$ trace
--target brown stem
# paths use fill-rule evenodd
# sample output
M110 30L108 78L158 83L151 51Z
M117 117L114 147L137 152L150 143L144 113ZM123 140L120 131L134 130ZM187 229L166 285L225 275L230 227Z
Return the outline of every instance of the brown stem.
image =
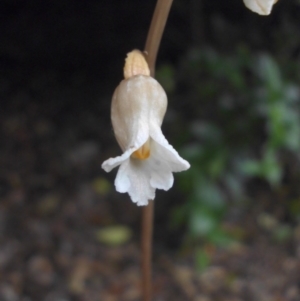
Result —
M151 76L154 77L155 73L155 66L157 54L161 40L162 36L169 13L173 0L158 0L155 9L152 19L145 46L145 52L147 52L147 60L150 70Z
M154 201L150 200L148 206L143 207L142 212L142 301L151 301L152 295L152 283L151 279L152 275L151 261L152 257L152 241L153 225L154 205Z
M142 208L142 214L142 301L151 301L152 295L152 283L151 279L152 273L151 263L152 255L152 240L153 226L154 206L154 202L150 199L148 206ZM173 0L158 0L155 9L152 19L146 42L145 47L146 56L150 71L151 76L154 77L155 73L155 65L157 54L165 26L168 16Z

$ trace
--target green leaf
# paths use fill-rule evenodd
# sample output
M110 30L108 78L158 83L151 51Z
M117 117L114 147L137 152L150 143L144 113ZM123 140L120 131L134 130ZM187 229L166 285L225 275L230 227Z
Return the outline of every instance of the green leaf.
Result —
M217 225L218 221L208 210L204 210L204 208L201 210L202 209L198 210L192 212L190 218L190 229L193 234L197 236L205 236L213 230Z
M210 235L209 238L210 242L211 242L216 245L222 247L226 247L233 243L234 241L233 237L231 236L220 228L216 228Z
M92 186L95 192L101 196L107 195L111 190L112 188L111 183L107 181L104 177L99 177L95 179L94 179L92 183Z
M258 64L258 68L259 74L263 80L264 80L267 85L269 92L280 91L282 88L282 81L280 72L279 68L276 63L272 58L272 57L266 54L259 56Z
M293 232L292 231L291 227L288 225L283 224L279 226L278 226L274 232L273 235L274 240L280 243L284 243L285 242L289 239L291 238Z
M282 169L276 157L275 151L271 149L270 149L265 152L261 168L261 176L265 177L269 182L272 185L277 185L281 179L282 175Z
M96 239L100 242L109 246L118 246L128 242L132 235L132 233L131 229L125 226L119 225L114 225L116 226L111 226L100 229L96 231Z
M211 261L211 257L204 249L198 248L195 253L195 257L197 270L202 271L203 271L210 265Z
M251 176L258 176L260 173L261 168L260 164L261 163L256 160L249 159L242 162L241 167L241 169L246 175Z
M195 182L195 194L196 198L208 207L213 208L218 210L223 209L225 201L224 197L217 185L210 181L206 180L200 181L199 180Z

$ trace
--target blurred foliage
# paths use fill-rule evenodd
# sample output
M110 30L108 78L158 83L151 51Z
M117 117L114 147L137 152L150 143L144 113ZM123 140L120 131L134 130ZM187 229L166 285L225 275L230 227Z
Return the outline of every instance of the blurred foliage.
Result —
M113 226L108 226L101 229L97 230L95 234L97 241L109 246L118 246L123 244L129 241L132 235L132 234L131 230L127 227L122 225L115 225Z
M178 175L180 188L188 200L173 211L173 223L178 226L187 223L189 241L210 243L220 246L225 246L235 238L223 229L222 222L228 206L228 200L243 201L246 181L256 176L268 182L275 189L282 181L284 166L282 155L286 153L296 159L300 148L300 92L292 71L300 68L292 62L283 68L275 58L266 53L253 53L243 45L230 55L218 52L210 48L192 48L182 60L176 77L172 67L165 65L158 70L157 77L169 91L184 101L184 109L189 112L189 125L180 127L186 129L179 139L184 146L179 153L191 163L191 168L186 172ZM197 250L198 267L203 267L207 261L207 253ZM282 227L280 233L275 234L278 241L283 240L288 234L288 227ZM297 206L294 201L291 206Z

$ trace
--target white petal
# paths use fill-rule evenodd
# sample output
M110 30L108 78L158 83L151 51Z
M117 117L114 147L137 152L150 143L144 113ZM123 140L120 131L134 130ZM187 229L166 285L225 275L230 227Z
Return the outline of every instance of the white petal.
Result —
M151 152L155 151L154 152L156 161L156 165L164 164L168 165L170 171L174 172L178 172L186 170L190 167L190 165L187 161L180 157L178 153L168 142L164 136L160 128L153 125L152 124L150 135L152 139L156 142L153 146L153 151L151 148Z
M131 159L126 166L126 171L124 169L124 173L126 172L127 176L130 182L130 186L128 188L128 192L133 202L140 206L147 205L149 200L153 200L155 197L155 190L150 184L150 173L148 164L144 164L148 161L146 160L139 160Z
M115 181L115 186L117 191L121 193L124 193L128 191L131 184L130 183L127 172L128 170L128 165L130 161L131 160L125 160L127 161L123 162L119 168Z
M271 11L273 6L277 1L278 0L244 0L244 3L246 7L252 11L261 15L269 15Z
M117 165L121 164L115 180L115 186L117 191L123 193L128 192L133 202L140 206L148 204L148 200L153 200L155 196L155 189L169 190L173 186L174 178L172 172L184 171L190 167L189 163L180 157L176 150L170 145L163 135L160 128L156 127L153 137L150 142L150 157L146 160L140 160L129 157L135 149L128 150L122 156L105 161L102 166L107 172ZM157 140L153 140L155 136Z
M170 189L172 187L174 182L174 178L172 172L168 170L155 170L157 171L152 171L151 175L150 184L153 188L162 189L166 191Z
M147 164L148 160L139 160L130 158L131 154L137 149L134 148L127 151L122 155L115 158L111 158L102 163L102 168L107 172L111 171L115 166L121 165L118 171L115 181L115 185L117 192L124 193L128 192L131 198L131 200L139 206L147 205L149 200L153 200L155 197L155 190L150 184L150 174L149 165Z
M113 158L111 158L107 160L102 163L102 168L107 172L109 172L114 168L118 166L127 160L128 160L131 155L137 148L132 148L126 151L120 156Z

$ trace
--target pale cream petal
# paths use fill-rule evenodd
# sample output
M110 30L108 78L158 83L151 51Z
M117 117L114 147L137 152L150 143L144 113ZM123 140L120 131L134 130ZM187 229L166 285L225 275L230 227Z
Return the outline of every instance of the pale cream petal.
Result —
M243 0L246 7L252 11L261 15L269 15L271 12L273 5L278 1L274 0Z
M111 158L107 160L102 164L102 168L107 172L111 171L115 167L120 165L115 181L115 186L117 191L121 193L125 193L127 192L130 196L132 201L139 206L147 205L149 200L153 200L155 196L155 190L150 184L150 168L148 163L147 165L148 160L142 160L134 159L130 157L132 153L137 149L134 148L127 151L122 155L115 158Z
M126 167L126 173L128 178L130 182L130 186L129 186L127 191L131 198L131 200L139 206L147 205L149 200L153 200L155 197L155 190L150 184L150 173L149 166L144 163L148 160L143 161L141 160L131 159Z
M130 149L125 152L120 156L113 158L111 158L107 160L102 163L102 168L107 172L109 172L114 168L118 166L130 158L131 154L138 148L134 148Z
M153 188L160 189L167 191L168 190L172 187L174 182L174 178L172 172L168 170L163 170L159 169L161 170L152 170L151 174L150 183L150 184Z
M167 106L167 98L163 89L156 80L148 76L138 75L122 81L117 88L114 93L112 101L111 115L112 123L115 135L118 142L123 151L125 151L131 147L139 147L146 142L149 136L149 128L150 120L159 126L161 125Z
M131 185L130 180L128 176L128 165L130 162L130 160L127 160L121 164L117 173L116 180L115 178L115 183L116 191L121 192L119 193L124 193L128 192L130 185Z
M177 151L173 148L173 146L169 144L167 140L164 136L160 128L153 125L152 127L151 125L150 137L157 143L153 145L154 152L155 150L156 165L161 164L167 164L169 168L170 171L175 172L180 172L189 169L190 165L187 161L180 157L180 156Z

